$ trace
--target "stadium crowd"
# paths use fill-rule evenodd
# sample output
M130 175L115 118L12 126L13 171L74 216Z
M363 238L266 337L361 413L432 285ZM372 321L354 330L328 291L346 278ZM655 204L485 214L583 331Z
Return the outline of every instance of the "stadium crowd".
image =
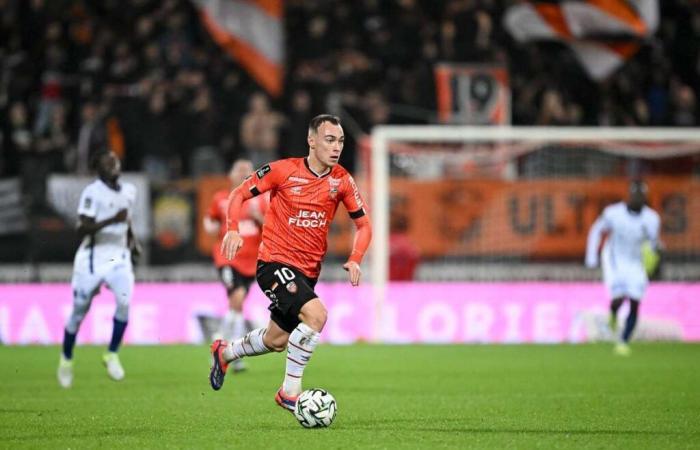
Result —
M700 11L691 0L666 0L660 2L662 19L659 30L624 67L602 83L590 81L572 55L561 43L518 45L501 26L504 11L513 1L477 0L378 0L344 1L294 0L285 1L286 68L284 96L271 100L226 53L213 42L201 24L195 5L187 0L26 0L0 0L0 154L0 175L37 179L50 172L86 173L91 153L109 147L123 158L126 170L146 170L154 181L221 171L235 157L247 153L256 163L306 152L304 129L310 117L321 110L344 114L349 139L367 132L377 123L428 123L436 121L433 67L439 61L504 63L509 69L513 97L512 122L517 125L648 125L693 126L698 124L697 101L700 85ZM355 158L351 141L342 163L352 166Z

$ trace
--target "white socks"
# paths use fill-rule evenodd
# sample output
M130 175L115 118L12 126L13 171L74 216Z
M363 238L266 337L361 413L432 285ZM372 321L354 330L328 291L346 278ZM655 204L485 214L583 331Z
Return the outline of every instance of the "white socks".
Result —
M233 317L230 330L232 331L229 337L231 341L243 337L245 333L245 320L242 312L238 312L230 311L233 313L234 317Z
M224 350L223 353L224 358L229 362L246 356L256 356L271 352L271 350L267 348L263 342L263 337L266 331L266 328L259 328L250 332L241 338L237 339L229 344Z
M245 329L245 320L242 313L232 310L228 310L221 323L218 334L222 336L224 339L233 340L243 336Z
M289 395L295 396L301 393L303 372L318 343L320 334L301 322L288 337L286 371L283 386L285 393ZM264 345L263 338L267 328L258 328L229 344L223 351L223 356L225 360L230 362L244 357L262 355L272 351Z
M293 331L290 335L288 342L287 351L286 371L283 388L286 394L294 396L300 394L302 389L302 378L304 369L319 341L320 334L301 322Z

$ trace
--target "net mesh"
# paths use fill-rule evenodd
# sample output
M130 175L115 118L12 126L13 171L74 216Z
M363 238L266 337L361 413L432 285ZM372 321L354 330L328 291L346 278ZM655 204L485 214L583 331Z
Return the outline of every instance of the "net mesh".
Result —
M700 254L700 141L657 140L640 142L603 139L596 141L568 138L556 140L453 142L388 140L390 172L390 210L389 219L392 265L410 258L411 245L420 257L421 264L437 264L447 271L465 262L495 262L582 263L588 229L605 206L625 199L630 179L644 179L649 187L649 205L662 215L661 238L669 261L695 262Z

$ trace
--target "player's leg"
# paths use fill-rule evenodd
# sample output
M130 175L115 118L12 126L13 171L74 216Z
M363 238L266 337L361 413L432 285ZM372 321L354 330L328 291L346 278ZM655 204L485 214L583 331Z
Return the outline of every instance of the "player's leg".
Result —
M232 362L245 357L256 356L268 353L272 351L280 351L284 350L289 332L285 331L271 320L267 328L258 328L237 339L230 343L222 339L215 339L210 348L212 359L210 371L210 384L215 391L221 389L228 366ZM270 280L269 264L261 263L257 274L259 284L271 300L276 298L268 288ZM261 273L260 267L264 268ZM233 280L233 270L231 274ZM263 279L261 274L264 273Z
M284 350L289 333L286 332L271 320L267 328L258 328L248 333L242 337L230 343L221 339L216 340L211 344L212 362L210 373L210 383L213 389L217 390L221 389L228 366L232 362L240 359L246 357L258 356L273 351L279 352Z
M320 337L320 333L325 325L327 318L327 311L323 304L319 298L314 298L302 306L299 315L300 322L289 336L289 343L287 349L287 354L286 373L284 383L284 390L287 394L294 395L298 395L302 390L302 378L304 370L314 351L318 343Z
M630 307L629 312L626 320L625 325L622 336L622 340L626 345L629 341L636 326L638 315L640 301L635 299L629 298Z
M630 354L629 342L637 324L640 302L644 295L648 281L643 265L640 264L628 267L625 282L625 294L629 301L629 312L626 319L620 342L616 345L615 350L617 354L625 356Z
M230 266L223 266L218 269L219 273L219 277L226 290L228 301L228 307L227 311L224 315L218 329L214 334L214 340L219 339L229 340L235 317L235 311L233 311L233 297L236 289L234 275L234 269Z
M288 338L286 368L282 387L278 391L274 399L278 405L293 412L297 400L302 390L302 380L304 371L319 341L320 333L325 325L327 318L327 312L319 297L315 297L303 303L295 320L287 320L285 326L289 329L294 326ZM307 282L301 280L302 292L306 290ZM315 284L313 280L307 280L311 285ZM308 286L309 291L313 293L312 287Z
M107 353L103 354L103 361L107 369L108 374L113 380L118 381L122 380L126 376L117 353L122 342L127 327L129 314L129 306L133 292L134 284L134 275L133 271L129 265L120 265L108 273L105 280L109 288L114 294L116 306L115 313L113 320L113 329Z
M73 352L78 331L82 322L90 307L92 300L98 291L100 282L99 278L91 274L74 272L72 279L73 303L72 310L65 326L61 353L57 375L59 382L62 387L67 388L72 385L73 375Z
M611 301L610 305L609 326L612 333L615 333L617 330L617 316L618 312L624 301L624 296L619 297L615 298Z
M222 274L224 269L228 269L229 275L226 283L229 300L229 308L222 322L220 333L223 339L233 342L243 337L245 333L245 320L243 314L243 303L249 291L250 286L255 278L251 276L245 276L232 267L222 267ZM232 366L234 371L238 372L246 369L242 360L239 358L234 360ZM226 278L222 276L222 279Z
M239 286L233 291L229 297L229 310L227 313L229 323L226 330L230 330L224 336L232 341L232 342L243 337L245 333L245 320L243 314L242 308L244 300L248 292L247 288L243 286ZM242 359L238 359L233 362L232 368L236 372L241 371L245 369Z
M623 303L626 296L626 288L625 275L620 269L618 264L614 264L614 260L611 255L609 248L605 247L602 253L602 278L610 299L612 299L610 303L608 323L609 328L612 334L616 336L617 330L617 315L619 310Z
M238 287L227 292L228 296L228 309L222 320L221 324L217 333L220 338L230 340L241 337L245 328L245 322L242 313L243 300L247 294L247 289L241 286Z

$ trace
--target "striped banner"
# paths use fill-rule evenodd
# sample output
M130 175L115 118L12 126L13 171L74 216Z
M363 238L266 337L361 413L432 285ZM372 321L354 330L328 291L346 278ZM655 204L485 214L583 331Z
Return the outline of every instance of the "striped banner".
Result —
M284 52L283 17L283 9L282 0L194 0L200 10L203 23L214 40L247 70L250 75L271 95L278 96L282 93Z
M620 67L640 49L639 41L653 34L659 26L659 7L658 0L566 0L558 2L532 0L511 6L504 17L504 25L517 41L523 42L541 40L559 40L567 43L574 52L588 74L592 79L603 80Z

